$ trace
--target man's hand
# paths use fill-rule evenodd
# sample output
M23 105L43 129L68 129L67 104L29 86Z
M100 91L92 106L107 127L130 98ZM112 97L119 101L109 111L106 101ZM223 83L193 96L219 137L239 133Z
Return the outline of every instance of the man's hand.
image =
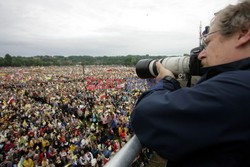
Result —
M166 76L169 76L175 78L174 74L169 70L165 68L164 67L160 62L157 62L156 64L158 72L159 73L157 77L155 78L158 79L162 79Z

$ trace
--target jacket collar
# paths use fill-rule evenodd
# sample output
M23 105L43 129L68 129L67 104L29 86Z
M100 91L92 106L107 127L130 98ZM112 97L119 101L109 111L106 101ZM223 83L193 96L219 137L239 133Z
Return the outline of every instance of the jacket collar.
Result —
M202 76L199 82L201 82L208 79L213 77L221 73L229 71L244 70L250 70L250 57L248 58L247 58L230 63L214 66L203 68L202 69Z

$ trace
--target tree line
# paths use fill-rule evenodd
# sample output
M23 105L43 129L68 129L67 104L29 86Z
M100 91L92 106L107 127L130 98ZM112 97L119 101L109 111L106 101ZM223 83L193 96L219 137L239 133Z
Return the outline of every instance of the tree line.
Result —
M0 67L11 67L32 66L63 66L80 65L84 64L85 65L120 65L133 66L141 59L160 59L165 57L167 56L159 56L139 55L116 56L97 56L99 57L91 56L67 56L69 57L61 56L47 56L49 55L39 56L28 57L20 56L11 56L10 54L6 54L4 57L0 57Z

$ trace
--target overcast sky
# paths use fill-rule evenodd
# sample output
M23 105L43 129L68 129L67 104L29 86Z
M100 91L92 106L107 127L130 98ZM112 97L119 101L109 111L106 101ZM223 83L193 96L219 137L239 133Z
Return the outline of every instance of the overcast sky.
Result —
M0 56L4 56L7 52L13 56L58 55L62 55L66 56L73 55L110 56L136 54L143 55L147 54L152 55L182 55L189 52L193 48L199 45L199 27L201 22L203 27L209 24L215 12L229 4L235 4L238 0L138 0L0 0Z

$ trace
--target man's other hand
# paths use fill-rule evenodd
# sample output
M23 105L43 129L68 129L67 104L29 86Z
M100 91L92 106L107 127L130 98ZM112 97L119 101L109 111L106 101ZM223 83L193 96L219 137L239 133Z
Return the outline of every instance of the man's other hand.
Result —
M158 79L162 79L166 76L169 76L175 78L174 74L169 70L164 67L160 62L157 62L156 64L158 72L159 73L157 77L155 78Z

